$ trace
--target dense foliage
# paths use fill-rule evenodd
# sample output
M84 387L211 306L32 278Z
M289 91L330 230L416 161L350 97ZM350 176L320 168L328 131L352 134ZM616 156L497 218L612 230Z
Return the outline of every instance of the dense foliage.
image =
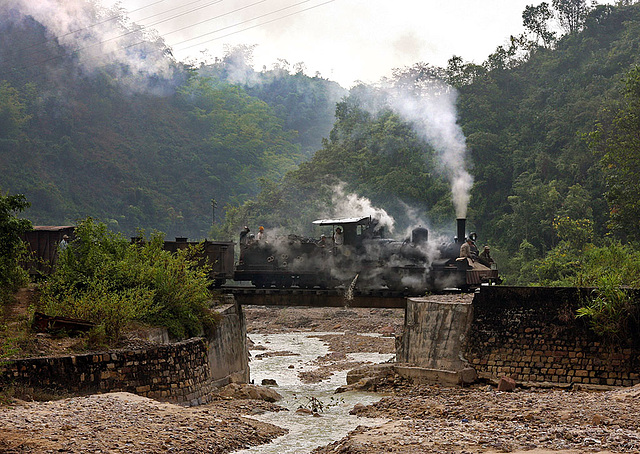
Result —
M23 193L32 203L30 217L36 225L69 225L89 215L102 221L114 230L132 236L138 228L157 229L171 236L186 236L197 240L207 237L212 223L212 199L216 199L218 222L226 205L239 205L259 191L259 179L265 177L277 180L319 145L330 128L339 86L324 79L281 70L252 73L258 78L249 89L246 84L227 77L233 62L229 60L194 68L175 62L162 42L149 42L136 35L135 27L121 31L123 36L143 42L143 53L128 54L140 45L104 59L87 59L67 42L75 34L56 40L46 25L14 8L11 2L0 6L0 175L3 187L15 193ZM99 15L94 2L86 2L87 15ZM104 22L104 27L127 23L123 20ZM98 27L90 27L83 35L92 35Z
M105 224L87 218L79 224L76 230L76 239L66 248L61 250L55 270L43 287L39 308L48 314L85 319L96 323L94 338L108 342L116 341L122 330L133 321L167 327L171 336L175 338L184 338L201 334L215 323L215 317L210 307L211 299L207 269L196 265L196 250L186 250L173 254L163 249L163 236L154 233L148 241L132 244L126 241L119 235L108 230Z
M474 179L468 216L470 229L479 231L481 241L490 243L507 283L557 282L536 268L547 253L558 254L564 243L554 223L566 219L579 225L588 225L593 239L605 238L610 220L608 203L615 201L613 222L621 223L620 205L626 202L626 234L634 234L637 229L635 194L637 158L631 136L637 131L635 105L629 100L608 134L602 131L599 151L589 147L588 135L621 102L620 80L640 62L640 4L586 7L583 1L554 2L556 14L563 14L566 34L561 37L547 35L550 5L522 16L529 24L530 35L512 38L509 48L500 46L482 65L466 63L459 57L452 58L448 67L440 71L440 76L458 88L458 120L465 133L469 155L466 161ZM388 110L370 110L376 99L369 96L380 87L357 87L337 106L335 128L314 157L286 176L280 185L268 184L257 198L231 213L228 233L244 224L273 222L274 227L291 218L291 209L297 210L296 220L310 221L309 210L321 214L321 208L331 203L336 182L345 181L346 189L367 197L400 218L411 219L408 212L453 235L453 215L447 179L438 171L437 154L417 133L413 123ZM425 73L435 74L439 71L424 64L395 74L390 84L405 87L418 84ZM633 93L635 73L631 73L626 93ZM616 238L628 240L619 229ZM625 126L627 136L616 131Z
M267 103L283 122L285 129L298 132L296 140L300 145L304 156L309 157L320 147L320 139L326 137L333 126L335 105L348 92L335 82L323 78L318 74L309 78L304 72L304 64L300 63L292 66L285 60L280 60L274 64L272 69L263 68L259 73L252 68L253 46L239 46L228 49L223 58L212 64L202 64L197 71L203 76L212 76L217 79L240 86L249 94Z
M0 307L7 301L13 291L28 281L27 273L20 265L20 260L24 258L25 246L21 238L22 234L31 229L31 221L17 218L20 213L29 207L29 203L23 195L4 195L0 193Z
M623 104L612 118L605 119L598 125L598 129L591 135L593 148L600 154L606 185L606 195L610 208L610 229L625 239L636 240L637 233L640 229L640 203L638 195L640 191L640 139L637 134L640 129L640 67L637 66L630 71L625 80Z

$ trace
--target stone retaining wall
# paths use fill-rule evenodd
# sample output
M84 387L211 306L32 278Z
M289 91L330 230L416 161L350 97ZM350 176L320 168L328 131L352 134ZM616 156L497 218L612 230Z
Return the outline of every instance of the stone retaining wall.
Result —
M509 376L519 381L586 384L596 385L630 386L640 383L640 349L631 347L630 343L618 344L605 343L589 327L586 319L575 317L576 311L581 305L582 294L576 288L527 288L487 287L475 296L473 304L473 321L467 336L467 343L463 355L479 374L494 377Z
M176 343L158 346L143 350L122 350L62 357L50 357L32 358L8 361L0 369L0 381L6 384L17 384L27 387L74 394L85 394L105 392L129 392L155 399L189 405L196 405L208 402L212 390L231 381L247 381L249 371L244 318L240 307L234 304L225 306L220 311L223 318L209 338L195 338Z
M460 354L466 333L469 329L472 318L472 302L471 298L457 302L453 301L447 302L425 298L410 298L407 302L407 306L403 333L397 344L396 358L397 362L412 364L419 367L452 371L463 369L466 365Z
M480 377L493 379L508 376L519 382L545 382L568 385L572 383L591 385L630 386L640 383L640 349L631 341L618 344L605 343L589 328L587 320L574 317L586 291L573 288L520 288L493 286L482 288L475 296L472 304L438 303L437 299L421 298L410 298L407 303L407 313L404 332L398 342L397 357L399 362L405 362L426 368L457 370L471 366Z

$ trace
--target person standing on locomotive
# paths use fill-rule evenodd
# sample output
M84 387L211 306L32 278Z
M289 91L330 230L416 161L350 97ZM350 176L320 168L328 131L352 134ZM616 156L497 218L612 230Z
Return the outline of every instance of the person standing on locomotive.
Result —
M344 243L344 238L341 227L337 227L335 230L333 237L333 243L335 247L339 247L343 245Z
M459 257L462 258L466 258L472 260L470 261L474 261L474 257L472 251L472 246L474 246L474 244L473 240L469 237L465 240L467 241L461 245L460 250Z
M258 230L259 230L257 236L256 235L256 240L260 242L261 241L266 241L267 237L263 226L260 226Z
M250 231L251 230L247 227L249 226L244 226L243 230L240 233L239 241L240 245L246 245L248 241L248 235Z

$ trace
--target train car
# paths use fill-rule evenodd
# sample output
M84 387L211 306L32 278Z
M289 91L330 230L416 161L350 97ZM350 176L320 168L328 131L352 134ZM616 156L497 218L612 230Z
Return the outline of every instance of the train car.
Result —
M29 253L29 258L21 265L28 270L33 278L50 274L58 258L59 250L59 245L65 235L69 238L66 240L70 243L75 240L75 226L34 226L32 230L25 233L22 238L26 245ZM212 241L204 240L203 249L200 259L201 264L207 263L211 266L210 277L216 287L222 286L227 280L233 278L234 268L234 242ZM189 242L187 238L178 237L173 241L165 241L163 248L171 252L186 248L192 245L201 244L197 242ZM131 242L137 242L142 240L137 237L132 237Z
M430 242L427 229L420 227L413 229L411 237L401 241L385 238L383 228L376 219L369 217L315 220L314 225L327 228L329 235L315 239L293 235L267 242L249 238L240 243L240 258L233 277L237 281L249 281L257 287L270 287L331 288L341 286L355 287L360 289L385 288L410 294L419 294L428 291L442 291L452 288L468 291L481 285L499 282L498 271L472 260L458 258L461 243L465 240L466 220L458 220L458 237L452 242L438 246Z
M208 264L211 268L209 276L213 282L215 287L219 287L225 284L226 280L234 278L234 242L214 241L205 240L202 242L189 242L187 238L181 237L176 237L174 241L165 241L163 248L168 251L175 253L176 251L200 244L204 245L203 246L202 254L199 258L200 264Z

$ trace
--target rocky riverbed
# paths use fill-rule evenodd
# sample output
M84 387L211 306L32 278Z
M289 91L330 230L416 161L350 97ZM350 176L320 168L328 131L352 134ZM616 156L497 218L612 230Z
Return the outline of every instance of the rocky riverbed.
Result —
M640 387L595 392L581 389L517 389L513 392L500 392L490 384L480 384L470 388L442 388L435 386L412 386L397 378L378 388L383 393L379 402L368 406L356 405L351 413L363 416L385 418L387 422L376 428L358 428L340 441L315 449L315 453L495 453L499 452L560 453L608 452L640 453ZM159 402L125 393L114 393L42 402L18 402L0 408L0 453L86 452L97 453L224 453L267 442L287 430L244 417L261 412L280 409L275 404L253 399L230 399L222 394L212 404L189 408ZM400 333L404 314L403 310L371 309L245 308L249 333L274 333L294 330L312 332L337 332L321 338L330 345L331 354L318 359L316 370L301 378L309 382L326 379L334 370L357 367L345 354L356 351L388 353L394 349L393 333ZM361 336L361 333L378 333L386 337Z
M573 390L533 389L499 393L494 387L487 385L464 389L429 386L406 386L395 384L392 397L384 397L376 404L354 408L353 413L361 416L390 418L389 422L377 428L358 428L344 439L326 447L317 449L314 453L480 453L507 452L548 453L554 452L573 453L599 452L640 453L640 432L638 428L640 417L640 387L600 392Z

